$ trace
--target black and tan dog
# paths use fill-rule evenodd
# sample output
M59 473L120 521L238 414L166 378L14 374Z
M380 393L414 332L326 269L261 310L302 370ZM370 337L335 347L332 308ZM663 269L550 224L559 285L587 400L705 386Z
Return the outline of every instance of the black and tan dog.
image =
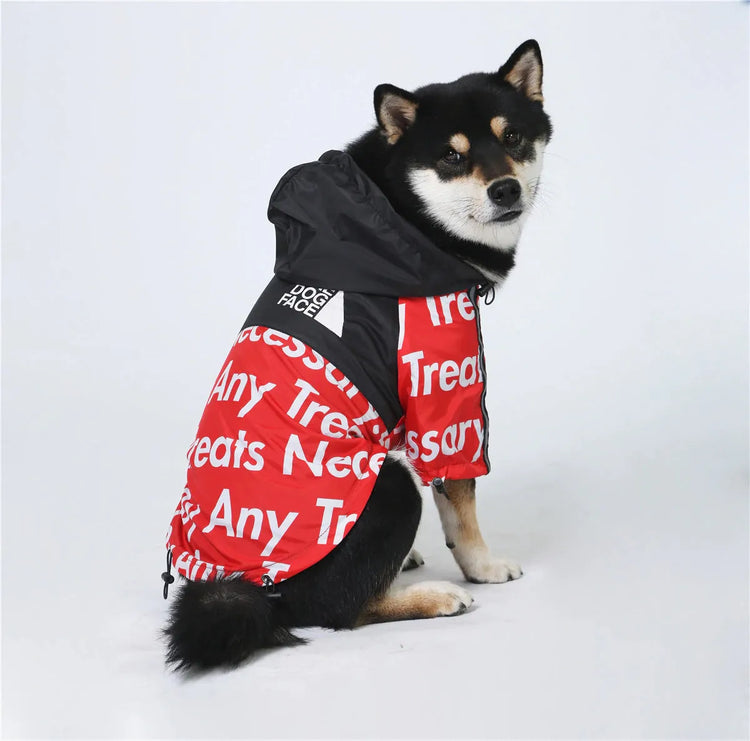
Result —
M189 458L188 481L168 535L169 558L186 580L177 593L166 631L169 663L186 670L239 664L259 648L299 642L289 628L312 625L346 629L371 622L456 615L473 602L466 589L446 582L424 582L396 590L391 586L403 564L418 566L422 559L411 550L421 513L421 485L431 482L447 543L468 582L503 582L520 577L520 566L491 554L480 533L475 510L475 478L489 470L479 298L503 281L513 266L517 242L536 195L551 123L543 109L541 53L536 41L526 41L496 73L470 74L448 84L432 84L411 93L388 84L375 88L376 127L346 148L288 172L274 191L268 213L277 233L276 273L249 316L212 391Z

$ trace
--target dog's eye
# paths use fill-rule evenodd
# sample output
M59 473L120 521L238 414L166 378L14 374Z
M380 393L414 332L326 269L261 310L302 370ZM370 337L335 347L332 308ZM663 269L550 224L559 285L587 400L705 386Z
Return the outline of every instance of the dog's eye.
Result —
M462 155L451 148L446 151L442 158L443 162L452 165L456 165L462 163L464 159Z
M510 146L515 146L519 145L522 141L522 137L520 133L513 129L507 129L503 135L503 141L505 145Z

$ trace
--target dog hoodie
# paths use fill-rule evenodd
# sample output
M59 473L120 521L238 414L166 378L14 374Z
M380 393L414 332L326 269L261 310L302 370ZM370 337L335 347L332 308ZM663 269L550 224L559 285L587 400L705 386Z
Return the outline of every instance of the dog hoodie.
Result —
M441 250L393 210L385 196L346 153L331 150L315 162L294 167L281 180L272 194L268 214L277 231L274 276L252 309L219 372L188 453L187 481L169 528L166 544L177 571L188 579L245 578L257 584L289 578L319 561L344 539L365 507L387 452L404 449L425 485L437 479L473 478L488 473L484 369L478 301L487 280L470 266Z

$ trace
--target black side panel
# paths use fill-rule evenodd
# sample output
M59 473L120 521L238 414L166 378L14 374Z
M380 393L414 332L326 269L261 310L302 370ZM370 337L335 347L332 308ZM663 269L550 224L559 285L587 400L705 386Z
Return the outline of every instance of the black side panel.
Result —
M390 412L396 415L392 426L383 414L380 415L391 430L403 414L398 395L397 347L399 330L398 300L391 297L376 296L354 293L344 293L344 321L342 339L345 346L353 351L364 365L363 371L368 374L373 385L377 386L381 394L389 399L389 404L394 407Z
M343 331L341 338L314 318L284 306L279 300L296 285L274 277L259 298L245 321L243 328L255 325L264 326L283 332L300 340L318 352L349 378L365 396L379 414L390 431L403 415L398 396L396 358L398 326L398 298L345 294Z

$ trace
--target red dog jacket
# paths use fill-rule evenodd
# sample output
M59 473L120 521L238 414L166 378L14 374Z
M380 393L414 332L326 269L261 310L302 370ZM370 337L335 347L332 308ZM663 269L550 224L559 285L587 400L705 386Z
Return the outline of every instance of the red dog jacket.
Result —
M483 358L477 300L483 279L474 269L440 250L394 212L383 195L346 154L331 151L318 161L292 169L280 182L271 199L268 216L278 229L275 275L252 310L219 373L188 454L187 481L169 529L167 544L178 572L194 581L235 575L259 583L265 574L275 581L289 578L320 560L345 538L366 504L388 450L405 449L425 484L436 478L472 478L488 472Z

